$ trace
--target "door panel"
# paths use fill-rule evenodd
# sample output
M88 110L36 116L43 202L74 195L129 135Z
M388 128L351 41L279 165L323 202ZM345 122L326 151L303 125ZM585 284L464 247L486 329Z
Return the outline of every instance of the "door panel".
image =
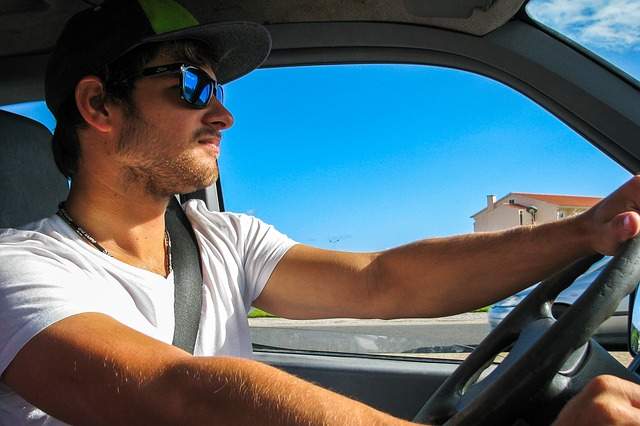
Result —
M256 360L276 367L296 376L357 400L398 417L411 420L428 398L446 378L454 371L458 364L451 361L429 360L394 360L359 357L282 353L261 351L253 353Z

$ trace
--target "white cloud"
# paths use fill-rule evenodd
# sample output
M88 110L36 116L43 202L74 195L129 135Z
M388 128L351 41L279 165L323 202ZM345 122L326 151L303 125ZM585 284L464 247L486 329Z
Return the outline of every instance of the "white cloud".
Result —
M603 48L615 51L640 50L640 0L532 0L526 8L532 17L590 48Z

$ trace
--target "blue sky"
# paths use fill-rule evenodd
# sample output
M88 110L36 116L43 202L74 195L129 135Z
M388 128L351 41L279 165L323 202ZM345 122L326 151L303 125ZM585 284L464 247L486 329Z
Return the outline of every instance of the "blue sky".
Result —
M528 13L538 20L592 50L636 78L640 80L640 1L636 0L532 0L527 7Z
M381 249L423 237L470 232L473 228L469 216L484 208L486 194L505 195L511 191L591 195L604 195L629 178L629 174L544 110L520 94L498 83L469 73L422 66L378 65L373 66L320 67L292 70L264 70L232 85L228 108L238 112L236 126L224 139L221 166L227 206L230 210L247 211L278 225L298 240L316 245L356 250Z
M227 210L254 214L302 242L322 247L351 250L378 250L425 237L472 232L473 226L470 216L484 207L486 194L505 195L509 192L531 192L588 195L605 195L624 182L629 174L540 107L502 84L462 71L407 65L369 65L260 70L225 87L226 104L236 117L236 124L224 135L220 165ZM639 2L626 0L564 1L537 1L530 6L530 11L553 27L586 45L638 78L640 74ZM38 114L52 129L54 122L41 106ZM599 13L591 6L597 2Z

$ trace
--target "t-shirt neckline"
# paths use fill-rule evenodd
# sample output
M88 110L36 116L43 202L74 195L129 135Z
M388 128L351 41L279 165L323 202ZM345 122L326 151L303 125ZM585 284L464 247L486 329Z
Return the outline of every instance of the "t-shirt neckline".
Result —
M172 283L174 282L174 271L172 267L169 274L165 277L164 276L149 270L132 265L117 258L104 253L82 238L76 233L70 225L57 215L54 214L53 217L57 224L62 224L65 236L75 241L79 241L87 247L91 249L87 251L98 257L111 263L115 266L140 276L145 275L152 277L156 281Z

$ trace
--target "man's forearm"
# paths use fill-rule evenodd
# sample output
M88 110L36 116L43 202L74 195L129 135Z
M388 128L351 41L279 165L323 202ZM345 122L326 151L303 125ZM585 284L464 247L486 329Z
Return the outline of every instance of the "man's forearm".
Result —
M156 425L203 425L207 424L238 425L258 423L268 425L401 425L406 423L359 403L301 380L267 365L240 358L210 357L194 357L177 348L149 337L125 326L108 316L97 313L86 313L68 317L53 324L34 337L19 353L2 375L2 382L32 404L60 420L73 425L151 424Z
M589 237L582 219L572 218L567 220L531 227L520 227L504 231L425 240L382 252L376 257L368 271L372 279L377 281L376 288L382 289L381 300L387 302L379 304L386 311L379 314L384 317L431 317L452 315L490 304L542 279L577 258L592 253L588 241Z
M157 383L159 392L169 392L164 394L163 409L168 411L165 416L168 424L254 424L258 419L261 424L271 425L402 425L410 423L390 416L362 404L299 379L272 367L254 361L232 358L195 357L184 359L169 369Z

